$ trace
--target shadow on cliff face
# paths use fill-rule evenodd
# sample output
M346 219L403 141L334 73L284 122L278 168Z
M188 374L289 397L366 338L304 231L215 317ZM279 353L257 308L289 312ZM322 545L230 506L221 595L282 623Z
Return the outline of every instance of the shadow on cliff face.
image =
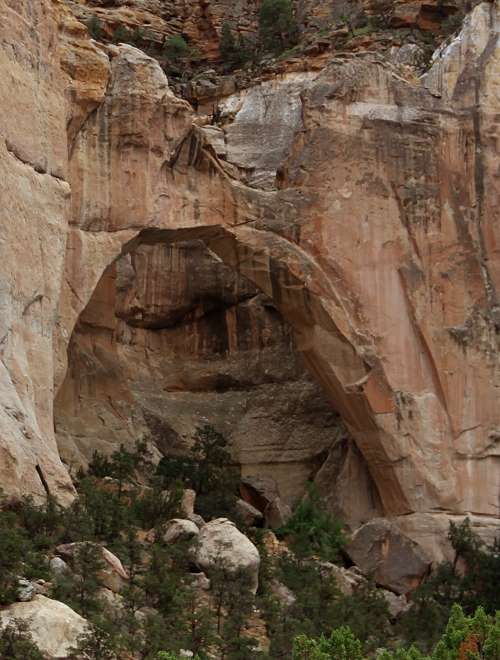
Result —
M55 403L55 422L60 454L73 471L88 462L94 450L113 452L121 443L129 447L142 438L154 445L159 455L180 455L188 448L197 424L211 423L230 440L234 462L241 466L242 475L273 476L286 503L293 504L304 492L308 481L316 479L332 510L354 526L381 513L378 494L365 462L329 399L306 370L291 327L276 308L283 296L276 302L212 251L206 237L176 231L167 242L163 231L160 242L150 234L126 247L121 257L107 268L76 325L68 350L68 371ZM276 291L283 291L274 274ZM287 286L294 285L288 273Z

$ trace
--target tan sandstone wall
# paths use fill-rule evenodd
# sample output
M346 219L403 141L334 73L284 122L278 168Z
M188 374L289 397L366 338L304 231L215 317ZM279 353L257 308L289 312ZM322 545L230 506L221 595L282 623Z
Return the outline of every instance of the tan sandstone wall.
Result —
M53 401L53 369L52 342L64 264L70 190L68 179L64 92L65 86L61 75L58 44L58 5L48 1L15 0L2 3L0 34L0 372L0 486L7 495L29 492L38 496L46 496L37 465L46 482L66 501L73 489L67 473L59 459L53 431L52 411Z

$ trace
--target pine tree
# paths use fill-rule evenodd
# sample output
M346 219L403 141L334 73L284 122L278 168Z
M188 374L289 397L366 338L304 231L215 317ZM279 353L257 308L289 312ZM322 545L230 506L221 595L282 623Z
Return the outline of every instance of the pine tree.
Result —
M259 27L261 38L266 49L274 51L281 51L297 42L299 30L297 22L294 16L292 4L290 0L263 0L259 16Z
M222 31L220 45L220 52L223 60L229 63L234 60L237 48L235 39L232 32L231 27L229 23L225 22L222 27Z
M102 606L97 593L100 587L98 575L105 565L101 549L98 545L90 542L82 542L75 551L73 559L71 573L65 573L57 578L54 588L54 597L67 603L85 617L101 611Z

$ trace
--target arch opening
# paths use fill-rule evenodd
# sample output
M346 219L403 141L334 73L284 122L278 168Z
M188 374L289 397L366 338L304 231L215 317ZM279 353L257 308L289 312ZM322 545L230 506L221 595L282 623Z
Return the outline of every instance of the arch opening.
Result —
M378 492L365 461L337 411L305 364L299 342L307 340L306 325L312 328L318 315L317 303L290 268L272 269L272 259L256 246L251 249L240 244L234 234L219 226L180 230L144 230L125 245L120 254L105 270L84 310L80 314L68 348L68 370L55 402L55 429L61 456L72 472L87 462L95 449L109 453L122 444L132 447L139 438L151 442L161 456L185 452L197 424L210 423L228 438L234 461L241 466L242 476L270 476L277 482L283 500L292 506L304 492L308 481L315 479L333 511L354 526L382 513Z

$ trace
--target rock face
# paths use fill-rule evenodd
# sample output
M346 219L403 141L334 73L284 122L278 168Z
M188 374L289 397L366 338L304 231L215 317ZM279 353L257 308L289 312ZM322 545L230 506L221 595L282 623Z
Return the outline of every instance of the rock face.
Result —
M287 74L220 101L220 126L207 129L186 102L175 97L158 63L131 45L98 47L62 2L23 0L2 5L0 27L0 189L2 204L0 223L0 470L4 492L14 497L26 492L41 498L49 491L65 503L74 495L68 469L84 461L93 450L148 435L166 450L183 450L194 421L205 417L230 436L234 455L246 473L272 475L291 501L315 474L334 511L340 508L354 525L379 515L401 518L408 536L421 538L435 516L472 513L480 531L498 528L500 410L497 404L500 261L498 250L499 2L478 4L458 37L438 52L426 77L403 79L390 65L367 56L336 58L308 75ZM449 3L396 2L395 9L420 16ZM55 442L53 405L57 392L56 421L59 450Z
M0 468L2 487L7 494L16 495L27 491L40 498L46 495L44 482L49 483L63 501L71 500L73 488L67 472L59 458L52 424L53 374L52 341L64 267L70 188L68 181L65 103L65 80L61 70L58 36L58 11L49 0L38 1L22 0L18 3L4 3L1 8L0 49L0 104L2 108L0 127L1 266L0 270Z
M7 625L17 620L25 622L34 642L47 658L66 658L69 654L70 650L77 645L79 637L87 631L87 621L66 605L60 602L41 595L37 595L29 602L16 603L0 611L0 619L3 624Z
M418 586L429 569L430 561L417 544L402 534L396 526L385 520L380 519L371 521L358 529L347 546L345 550L349 557L364 574L372 579L378 584L400 595L408 593Z
M227 571L229 576L244 575L248 580L249 587L255 595L258 587L258 576L260 561L260 556L257 549L246 536L239 531L233 522L223 518L219 518L209 522L201 529L198 538L198 545L196 549L196 562L210 577L210 571L217 569Z

